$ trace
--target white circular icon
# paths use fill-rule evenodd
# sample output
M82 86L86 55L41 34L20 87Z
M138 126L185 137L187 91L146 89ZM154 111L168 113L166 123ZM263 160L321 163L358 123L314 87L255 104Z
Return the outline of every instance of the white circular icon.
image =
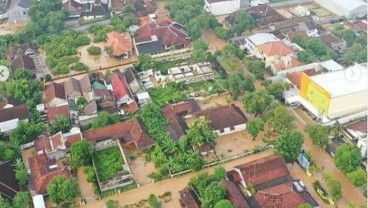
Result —
M9 77L10 73L8 68L4 66L1 66L0 64L0 81L2 82L6 81Z
M355 82L359 80L361 77L361 72L360 68L356 67L350 67L344 71L346 79L351 82Z

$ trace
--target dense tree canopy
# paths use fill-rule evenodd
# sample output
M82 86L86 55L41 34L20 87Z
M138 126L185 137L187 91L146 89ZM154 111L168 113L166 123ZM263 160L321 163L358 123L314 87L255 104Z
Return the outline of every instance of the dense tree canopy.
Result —
M13 208L32 208L32 200L29 192L28 191L24 191L22 192L18 192L14 198L13 201Z
M360 164L362 159L359 148L356 145L352 144L342 144L337 150L334 156L334 160L336 167L340 169L342 172L347 173L351 172L355 170L359 167Z
M22 160L21 159L17 159L15 163L15 177L17 180L20 186L24 186L27 185L28 181L28 176L27 169L26 169L24 164Z
M366 63L367 61L367 48L362 45L358 43L354 43L351 47L347 49L345 53L343 54L342 59L345 64L352 65L355 63Z
M249 76L245 76L240 70L236 70L234 73L229 75L228 80L228 85L230 89L233 99L237 99L240 94L241 93L245 91L252 92L255 90L254 82L253 78Z
M304 141L303 136L299 131L295 130L286 130L282 132L277 141L275 147L276 152L281 155L287 160L292 161L292 160L296 160L300 153L301 153L303 142Z
M76 182L66 178L65 176L58 176L52 180L49 184L47 188L47 192L52 202L53 202L59 205L62 204L69 202L78 196L79 192L78 185Z
M305 38L300 35L296 35L293 41L305 49L309 54L313 54L314 57L317 58L322 61L324 60L335 59L337 58L337 54L330 48L318 38L308 38L310 39ZM302 60L303 63L307 61L303 60ZM310 59L309 56L308 59Z
M360 168L356 170L351 172L347 173L348 179L355 185L353 186L361 187L367 183L367 175L363 169Z
M73 144L71 148L71 166L74 168L76 168L82 165L87 165L91 163L91 157L94 151L93 147L92 146L89 142L85 140L81 140Z
M294 118L284 106L280 105L277 105L270 109L270 110L267 117L268 117L267 121L273 128L275 130L279 132L283 132L282 131L291 127L294 120Z
M205 62L210 61L210 60L212 56L210 52L208 50L208 44L205 42L201 40L198 40L193 43L192 58L192 60L195 62Z
M25 144L34 140L41 134L44 129L44 124L42 123L38 123L26 122L20 121L18 127L12 131L11 132L9 137L11 142L14 144L16 144L20 145Z
M246 111L246 112L250 113L255 114L255 116L262 113L263 112L269 107L272 101L273 101L272 96L269 95L267 91L263 90L255 92L249 93L248 93L244 96L243 101L244 107Z
M243 60L244 64L245 64L248 71L252 73L255 77L256 79L261 80L264 78L264 74L265 68L264 64L258 59L249 57L245 57Z
M313 144L317 146L322 148L326 148L327 146L331 141L329 137L330 130L329 127L320 125L319 124L315 124L307 127L307 131L312 140Z
M66 133L69 132L72 127L71 122L69 118L69 117L64 116L60 115L62 116L57 116L50 125L50 129L49 130L51 134L55 134L61 131L62 133Z
M219 201L215 204L214 208L234 208L234 207L229 200L225 199Z
M189 128L186 133L186 138L187 138L189 142L195 146L201 146L205 144L214 144L214 141L217 136L213 129L209 126L209 122L202 117L194 120L192 124L189 127Z
M274 98L281 101L283 97L283 92L288 89L289 89L289 84L284 82L279 82L275 83L272 83L266 87L266 90L269 94L274 96Z
M341 188L341 184L340 181L334 179L332 174L330 173L325 173L323 177L323 179L326 183L328 187L329 192L334 200L338 201L339 200L342 198Z
M206 187L205 192L205 196L204 198L205 200L203 204L204 207L211 207L215 205L218 202L224 199L226 199L227 192L225 188L220 182L214 181L213 181Z
M92 129L96 129L97 128L106 126L120 122L120 116L116 113L110 114L105 111L99 112L97 117L93 119L91 127Z

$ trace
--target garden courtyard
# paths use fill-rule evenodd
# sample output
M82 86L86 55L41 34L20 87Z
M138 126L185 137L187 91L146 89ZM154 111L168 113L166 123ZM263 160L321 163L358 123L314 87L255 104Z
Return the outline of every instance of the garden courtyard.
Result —
M98 151L96 151L93 158L95 167L100 183L106 182L115 176L120 172L124 171L123 164L126 164L125 163L120 150L118 146L114 146Z

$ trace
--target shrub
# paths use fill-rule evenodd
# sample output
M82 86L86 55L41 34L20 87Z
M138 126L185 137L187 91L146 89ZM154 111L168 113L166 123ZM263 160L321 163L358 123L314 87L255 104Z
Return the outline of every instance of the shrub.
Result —
M70 69L74 71L85 71L89 69L90 68L86 65L82 63L78 62L79 63L76 63L70 66Z
M101 48L98 46L90 46L87 50L89 55L100 55L101 53Z

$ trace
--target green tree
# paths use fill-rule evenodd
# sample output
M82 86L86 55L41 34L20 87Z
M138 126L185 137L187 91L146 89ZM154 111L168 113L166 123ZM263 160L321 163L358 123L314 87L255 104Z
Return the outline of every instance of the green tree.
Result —
M346 50L342 57L343 62L348 65L352 65L355 63L366 63L367 61L367 47L363 47L367 45L364 45L364 46L358 43L354 43L351 47Z
M254 81L251 77L246 77L240 70L236 70L232 75L231 73L228 79L228 85L230 89L233 99L237 99L241 92L246 91L252 92L255 90Z
M362 187L363 185L367 183L367 175L364 171L364 170L360 168L356 170L348 173L347 174L348 179L354 184L354 186L358 187Z
M245 110L249 113L255 114L255 116L265 111L270 105L273 99L272 98L265 90L261 90L256 92L248 93L244 96L243 101L244 106Z
M214 181L208 185L205 189L204 200L205 198L205 204L209 205L211 207L215 205L218 202L226 198L227 191L226 190L223 185L216 181Z
M6 199L4 199L0 194L0 207L3 208L12 208L12 207Z
M307 51L303 50L304 51L299 51L297 54L298 60L300 60L303 64L307 64L312 63L318 60L317 59L312 53L311 53Z
M323 179L326 183L328 187L329 192L334 200L338 201L339 200L342 198L341 187L341 183L337 180L333 179L333 175L330 173L325 173L323 177Z
M118 114L114 113L115 114L110 114L105 111L99 112L97 117L93 119L91 127L93 129L110 125L120 122L120 116Z
M194 62L206 62L210 60L211 58L211 54L208 50L208 44L205 42L201 40L198 40L193 43L192 58Z
M276 83L272 83L266 87L266 91L271 95L273 95L276 99L281 101L283 97L283 92L289 88L289 85L287 83L283 82L280 82Z
M13 144L16 144L20 145L25 144L32 141L38 137L42 132L44 128L44 124L42 123L38 123L26 122L20 121L18 127L11 132L9 136L10 140Z
M17 159L15 165L15 177L17 180L20 186L24 186L27 185L28 181L28 174L23 162L21 159Z
M155 68L156 64L152 57L149 55L139 55L138 58L137 68L141 71L143 71Z
M217 137L216 133L213 130L209 125L209 122L203 117L199 118L198 118L190 125L186 135L189 142L193 145L198 147L203 145L206 144L214 144L214 141Z
M53 202L59 205L67 203L71 201L76 197L78 196L79 192L78 185L76 182L66 178L65 176L58 176L52 180L49 184L47 188L47 192L52 202Z
M270 110L268 117L268 122L273 128L275 130L279 132L280 132L291 127L293 122L294 118L285 107L281 105L277 105Z
M221 167L217 167L215 168L214 177L216 181L221 181L219 180L225 179L226 175L226 169L224 167L220 166Z
M275 147L276 152L281 155L287 160L292 161L296 159L301 152L304 139L303 140L303 136L299 131L295 130L287 130L282 132L277 141Z
M330 130L329 127L320 125L321 124L313 124L315 125L308 126L307 129L308 135L311 137L313 144L324 149L327 147L327 146L331 141L329 137Z
M360 164L362 159L359 148L356 145L352 144L342 144L337 150L334 156L334 160L336 167L340 169L342 172L347 173L351 172L355 170L359 167Z
M154 194L150 194L148 198L148 202L151 207L152 208L161 208L161 205L157 198Z
M30 196L29 192L25 191L23 192L18 192L14 198L13 201L13 208L32 208L32 200ZM0 207L2 207L1 205Z
M242 11L244 12L239 12L235 19L235 22L232 27L231 30L239 36L240 35L246 30L247 30L251 31L254 27L255 26L255 22L252 16L247 12Z
M229 39L231 35L231 31L221 26L217 26L214 30L215 35L219 38L225 40Z
M261 80L264 78L264 74L265 68L264 70L264 65L260 60L253 58L249 57L245 57L243 60L243 62L246 66L247 70L252 73L255 77L256 79Z
M219 201L215 204L214 208L234 208L234 207L229 200L225 199Z
M54 119L50 125L50 132L51 134L55 134L61 131L63 133L65 133L69 132L72 127L70 119L68 117L61 115L59 115Z
M82 165L86 165L90 164L91 160L91 155L93 154L94 150L91 144L85 140L81 140L73 144L71 148L71 166L74 168L76 168Z
M119 204L118 201L116 201L109 199L111 200L106 201L105 206L106 204L106 208L119 208Z
M97 46L89 46L91 47L87 48L87 51L89 55L100 55L101 53L101 47Z
M83 106L87 104L88 102L86 98L82 97L80 97L79 99L78 97L77 103L76 101L77 106Z
M260 119L259 118L255 118L255 119L250 120L247 125L247 132L249 133L253 136L253 140L255 140L255 139L259 133L259 132L263 130L264 126L264 122Z

